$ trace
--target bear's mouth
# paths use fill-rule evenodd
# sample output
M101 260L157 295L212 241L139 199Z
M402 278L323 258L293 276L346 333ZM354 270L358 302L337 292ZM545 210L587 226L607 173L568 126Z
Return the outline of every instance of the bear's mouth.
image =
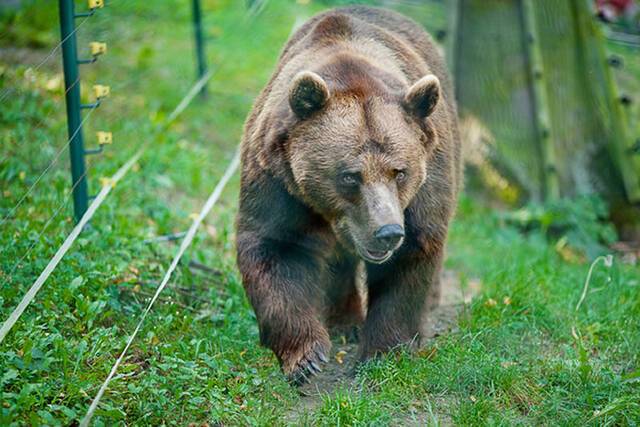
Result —
M389 259L393 252L393 250L381 251L376 251L362 248L364 249L360 251L362 257L367 261L378 264L382 263Z

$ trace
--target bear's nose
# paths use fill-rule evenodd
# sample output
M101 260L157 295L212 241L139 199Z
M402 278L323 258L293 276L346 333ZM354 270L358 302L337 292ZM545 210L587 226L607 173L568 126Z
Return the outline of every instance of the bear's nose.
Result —
M388 249L394 247L404 236L404 231L403 227L399 224L388 224L381 227L374 233L374 237Z

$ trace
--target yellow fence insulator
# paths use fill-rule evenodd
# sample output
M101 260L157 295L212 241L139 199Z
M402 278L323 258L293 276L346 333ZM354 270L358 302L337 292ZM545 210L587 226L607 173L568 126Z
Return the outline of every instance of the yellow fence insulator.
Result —
M104 6L104 0L88 0L88 8L91 9L103 8Z
M94 94L97 99L103 98L109 96L110 94L110 87L105 85L96 84L93 87Z
M103 131L100 131L96 132L96 133L99 146L100 145L107 145L112 144L113 140L112 133L110 132Z
M104 54L107 52L107 44L102 42L91 42L89 45L91 54L92 56L96 56Z

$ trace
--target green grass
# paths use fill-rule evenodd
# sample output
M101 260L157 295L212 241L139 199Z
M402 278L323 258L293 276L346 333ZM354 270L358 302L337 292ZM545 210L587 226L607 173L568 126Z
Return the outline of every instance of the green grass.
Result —
M589 294L578 313L574 311L589 264L567 264L540 232L523 234L477 203L464 197L450 235L448 267L460 273L463 283L478 277L482 284L482 294L466 308L456 331L434 340L426 351L413 355L403 353L370 363L359 370L353 385L340 387L299 420L310 425L485 424L637 425L640 418L640 270L616 260L612 268L596 267ZM79 421L112 366L178 246L168 243L142 243L146 238L187 229L191 212L198 211L231 157L252 99L264 84L296 18L309 16L325 5L315 1L308 5L274 0L255 21L246 20L241 1L205 1L208 56L215 72L208 101L196 101L153 145L136 167L115 189L0 347L0 425L67 425ZM202 423L232 425L283 425L302 399L282 378L274 355L258 346L258 328L236 272L233 245L233 225L238 187L237 175L217 205L139 334L102 401L95 419L96 425L129 424L141 425ZM114 93L86 123L86 144L92 147L96 130L112 130L115 142L103 155L90 158L89 187L96 193L100 178L114 172L154 131L194 81L188 1L153 2L115 0L80 29L80 47L94 39L108 41L110 52L95 65L83 67L83 88L97 82L111 85ZM26 62L0 58L0 92L13 91L0 108L0 216L6 215L65 143L66 132L58 55L34 72L30 70L49 50L28 52ZM0 231L0 320L6 318L72 228L67 152L63 151L59 160ZM194 273L186 265L193 260L217 269L215 274ZM441 24L442 12L436 7L424 16L435 29ZM55 27L39 29L38 40L56 40ZM10 39L5 30L0 31L0 46L26 37L23 27L18 38ZM38 240L40 230L64 200L66 204ZM11 271L33 244L31 253Z

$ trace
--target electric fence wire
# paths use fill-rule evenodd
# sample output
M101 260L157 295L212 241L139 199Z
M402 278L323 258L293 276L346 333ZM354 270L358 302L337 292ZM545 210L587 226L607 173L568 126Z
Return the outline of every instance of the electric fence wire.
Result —
M72 195L74 190L84 177L86 177L91 168L91 164L89 162L83 173L73 185L68 193L63 196L64 197L62 201L47 220L42 228L36 237L27 249L26 251L14 265L6 276L7 278L3 285L9 283L15 272L26 258L30 255L41 240L42 237L52 222L69 203L72 199ZM132 78L116 86L119 88L123 88L132 83L137 81L137 78ZM144 74L150 73L153 69L149 69Z
M77 26L75 26L74 30L70 33L55 46L36 66L32 68L32 72L37 72L41 67L53 57L60 48L69 38L74 36L79 29L92 17L88 16L83 19L80 22ZM11 91L11 88L7 88L0 96L0 102L2 102Z
M147 77L151 73L156 70L149 68L143 72L123 81L111 86L111 92L116 92L128 86L132 83ZM51 110L46 116L39 118L35 125L33 127L37 128L50 118L55 111ZM80 75L69 87L64 90L64 97L81 79ZM158 31L157 29L150 32L149 35L153 37ZM6 217L0 220L0 226L6 219ZM63 148L66 148L70 142L69 140ZM51 142L48 139L47 142Z
M72 193L82 178L86 176L89 170L87 166L82 176L78 179L64 199L53 212L27 250L15 264L11 269L7 277L7 283L25 258L29 256L39 242L44 233L63 208L69 203ZM68 140L64 146L58 151L53 160L40 175L18 202L4 218L0 222L0 226L4 223L22 203L35 187L42 178L58 160L61 154L69 145L73 138L84 123L95 109L95 107L86 115L78 129ZM186 107L193 97L194 91L192 90L171 114L167 119L167 123L173 121ZM120 90L132 83L136 82L153 71L154 69L150 68L143 73L119 83L114 86L114 90ZM198 82L193 86L199 90L203 86L203 82ZM205 78L210 79L211 75Z
M5 216L0 219L0 226L2 226L15 212L31 193L40 181L58 162L62 153L66 150L73 139L82 128L88 118L98 107L95 107L90 109L88 113L84 117L80 125L55 154L53 159L40 174L18 201ZM114 86L113 91L119 90L140 79L154 70L150 68L141 74L129 79ZM79 83L80 77L64 91L65 96L75 85ZM50 117L53 112L52 110L45 117L40 119L36 126L38 126ZM119 0L113 0L108 4L112 4ZM35 68L37 69L44 61Z
M67 252L80 233L118 181L128 172L139 157L134 156L121 167L102 188L78 223L67 237L56 253L30 288L17 306L0 328L0 343L1 343L45 282Z
M34 67L29 68L34 73L51 58L65 41L76 34L76 33L85 22L93 16L87 16L75 27L73 31L62 40L48 53L46 57L42 60ZM50 118L53 113L59 111L55 109L51 109L44 117L40 117L33 127L37 128ZM65 88L64 97L80 82L81 76L79 75L78 77L69 87ZM9 87L0 98L0 102L6 97L7 91L13 90ZM5 216L0 222L0 226L6 221L7 217ZM110 5L120 0L113 0L109 2ZM51 164L46 169L45 173L49 170L52 165ZM69 140L65 146L66 148L72 138L69 138ZM15 210L13 208L9 215ZM56 155L59 156L60 152ZM57 156L55 160L57 161Z
M53 160L48 165L40 174L33 183L19 200L15 206L0 220L0 225L3 225L20 206L47 172L57 163L61 155L68 147L70 143L84 123L96 108L92 108L84 117L80 127L78 128L66 142L56 153ZM142 74L122 82L114 87L114 91L122 89L137 81L142 77L151 73L154 69L149 69ZM75 188L78 182L72 187ZM86 171L82 176L86 176ZM79 182L81 178L77 180Z
M75 27L71 33L70 33L50 50L48 54L34 67L32 68L33 72L37 71L55 55L62 45L65 42L71 37L73 37L76 33L88 20L92 18L96 14L92 14L84 17ZM0 101L1 103L12 90L10 87L0 94ZM106 5L111 5L121 0L110 0Z
M95 212L104 201L111 190L119 180L123 178L126 174L139 159L150 145L152 138L145 141L134 154L111 178L106 181L98 194L93 200L85 213L42 272L7 319L0 328L0 343L2 342L45 282L67 252L84 227L93 216ZM210 71L198 80L168 117L163 127L159 128L158 133L162 131L185 110L201 89L214 74Z
M161 293L166 286L182 257L191 244L200 225L218 200L224 188L239 166L240 160L240 151L238 147L233 158L222 177L208 198L203 207L197 216L193 221L171 263L166 271L164 276L133 332L129 337L126 344L92 402L85 416L79 425L85 427L89 425L95 411L110 382L142 326L147 316Z
M32 242L25 252L14 265L6 276L6 280L3 284L7 284L12 279L15 272L24 260L24 259L28 257L41 240L42 237L52 222L59 214L63 208L67 206L72 198L71 196L76 187L87 174L90 168L88 166L83 173L73 185L69 193L63 196L63 200L54 211L45 223L36 237Z
M85 20L91 17L87 17L76 27L72 33L63 40L55 47L53 49L47 57L34 67L30 67L34 72L38 70L49 58L51 56L51 52L55 53L54 50L58 49L60 45L77 31ZM53 109L43 117L40 117L37 121L33 126L34 128L38 127L51 117L53 113L59 110ZM82 76L78 76L78 77L69 87L65 88L64 96L80 82ZM106 31L108 35L105 39L111 40L115 39L111 37L113 31L111 25ZM153 37L157 33L158 29L154 29L148 34ZM111 5L121 0L113 0L108 2L108 5ZM113 88L114 90L120 86L114 86ZM137 76L134 78L138 78L141 76ZM145 73L150 71L148 69ZM125 81L125 84L129 81Z
M68 139L64 145L58 150L53 159L48 165L40 174L14 206L0 221L0 226L4 224L8 219L20 206L31 193L36 186L47 173L58 161L61 155L66 149L81 129L84 124L88 119L96 108L92 108L83 118L79 126Z
M54 112L58 112L60 110L55 109L51 109L45 116L38 118L36 122L32 127L34 128L38 128L42 126L51 116ZM65 96L66 98L67 93L77 85L81 78L78 75L78 77L69 87L65 89L63 96ZM24 144L15 144L16 147ZM3 160L7 159L6 158L6 157L2 159ZM49 142L49 140L46 141Z
M260 15L267 5L268 1L269 0L253 0L250 5L246 15L247 18L251 20L256 18L259 14Z

